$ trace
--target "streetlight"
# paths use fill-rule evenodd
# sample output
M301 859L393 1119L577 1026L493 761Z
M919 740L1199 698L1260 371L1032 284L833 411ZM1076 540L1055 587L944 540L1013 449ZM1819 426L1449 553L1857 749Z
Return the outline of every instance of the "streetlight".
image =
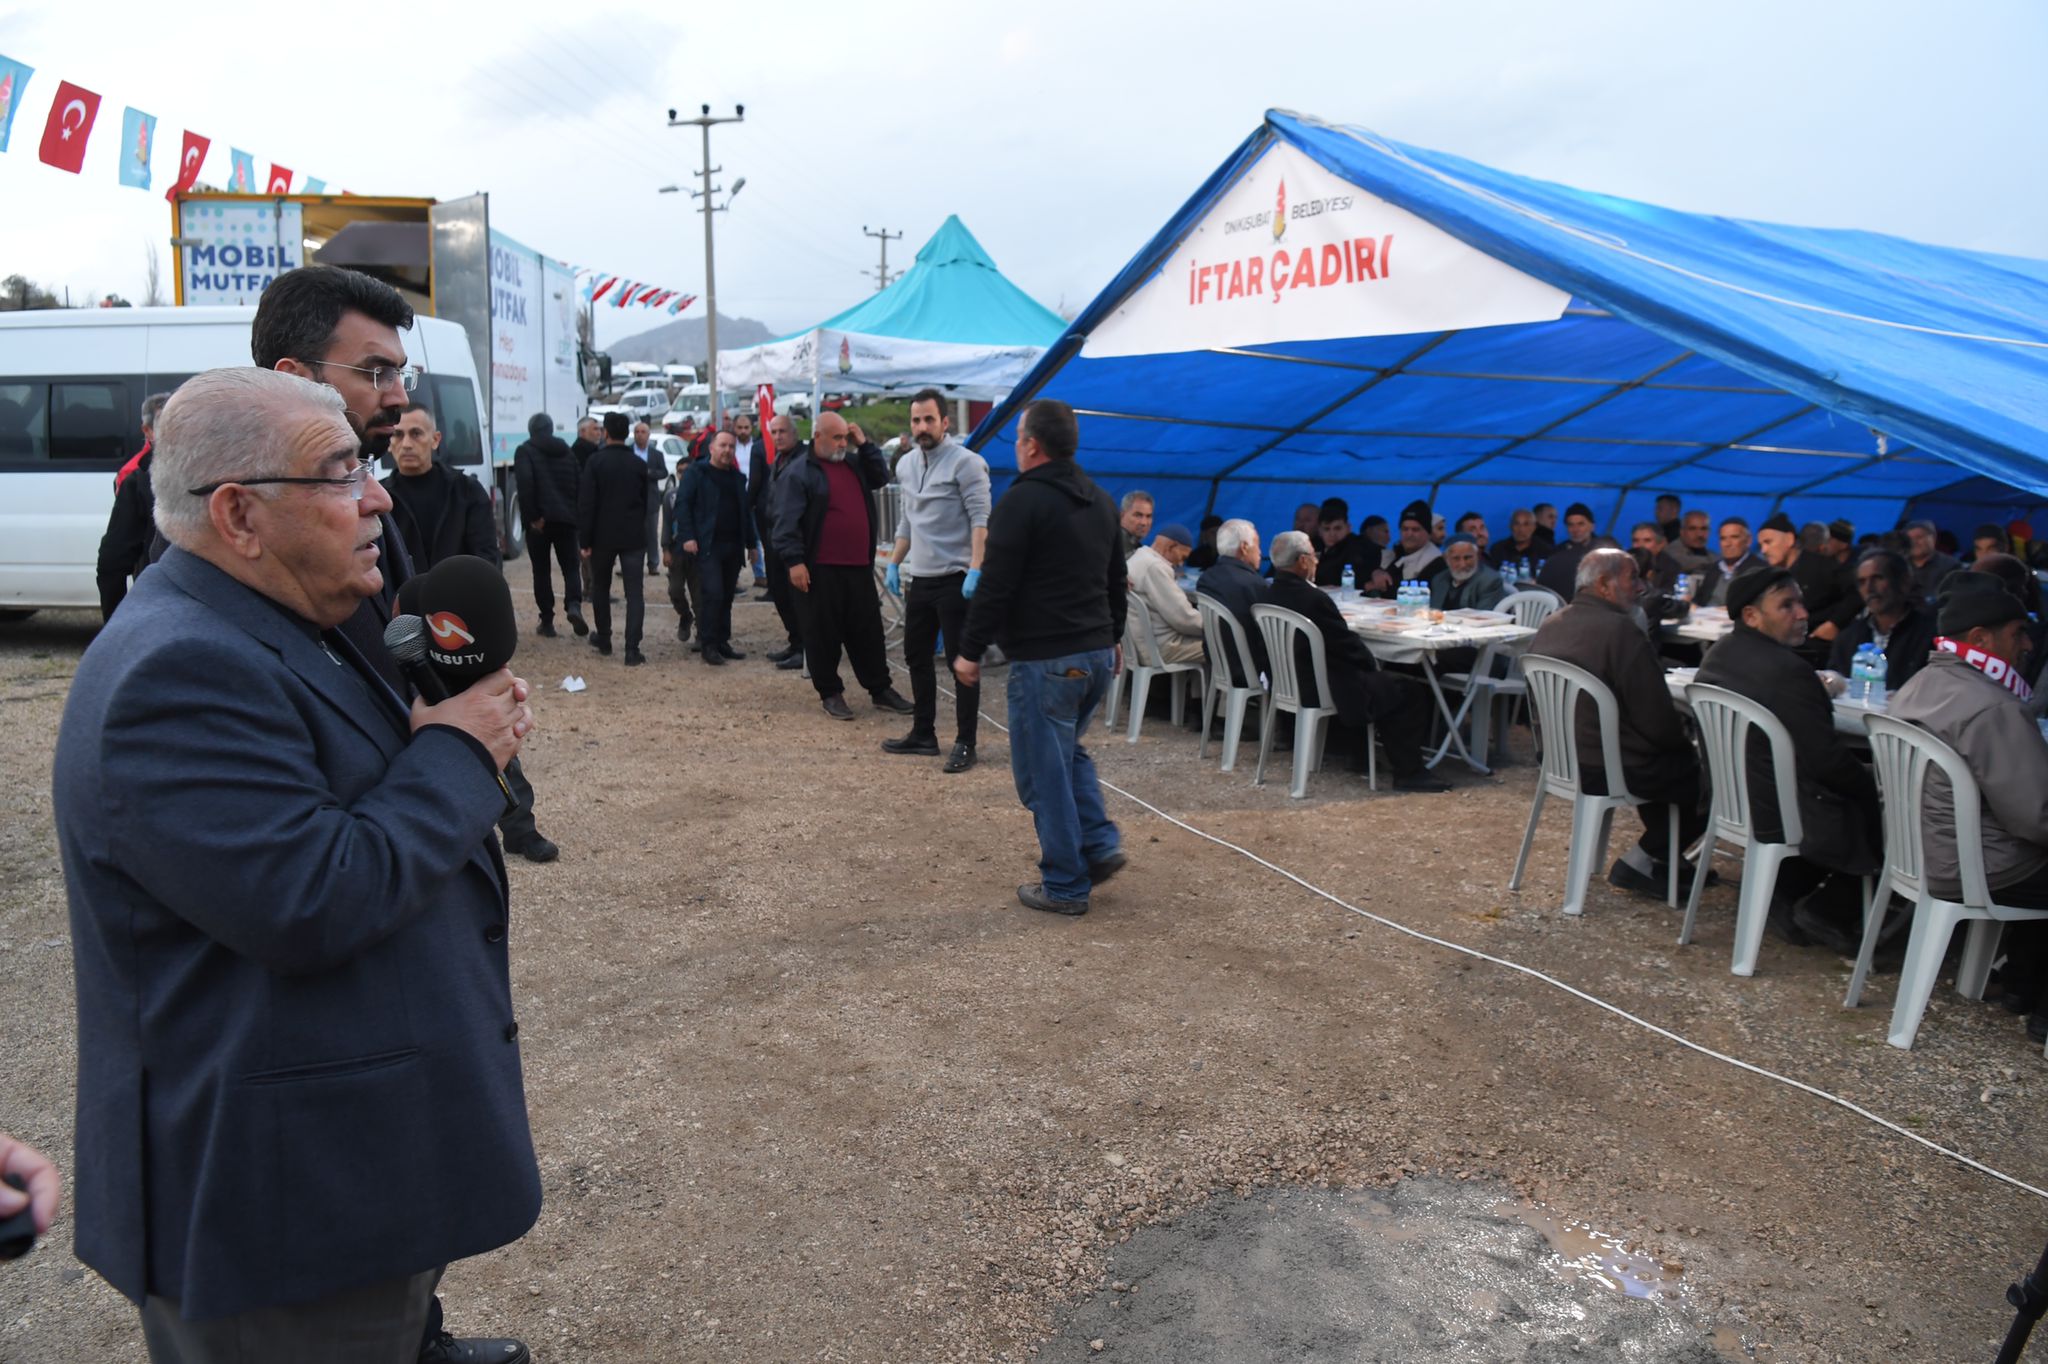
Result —
M734 116L712 116L710 104L700 104L700 117L680 120L674 108L668 110L668 127L697 126L701 131L702 161L699 172L701 188L690 193L701 202L698 210L704 214L705 295L707 310L707 374L714 422L722 415L722 392L718 375L717 322L712 214L726 209L745 183L743 176L736 181L724 204L716 204L712 197L720 189L712 185L711 176L723 168L712 166L709 145L709 132L713 125L744 121L744 106L736 103ZM659 192L676 192L680 186L669 186Z

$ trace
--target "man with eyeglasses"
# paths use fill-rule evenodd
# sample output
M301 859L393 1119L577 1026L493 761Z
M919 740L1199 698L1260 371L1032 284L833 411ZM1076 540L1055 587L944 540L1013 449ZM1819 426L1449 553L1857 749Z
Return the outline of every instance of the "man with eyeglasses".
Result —
M408 367L399 330L411 328L414 310L394 288L366 275L337 267L312 265L282 273L263 291L252 326L251 349L256 365L325 383L343 397L346 419L359 438L361 458L366 464L386 454L419 372ZM401 534L388 514L389 499L379 496L386 508L380 519L381 590L366 596L339 628L356 650L400 696L411 696L410 688L383 643L383 632L393 613L397 593L413 571ZM432 1299L420 1358L423 1364L526 1364L527 1349L517 1341L488 1338L457 1338L441 1330L442 1311L439 1297ZM508 771L506 782L518 790L524 775ZM493 797L493 813L503 814L503 799Z
M506 875L491 829L502 810L497 780L533 726L526 684L503 669L439 704L407 703L342 627L383 590L389 507L337 389L274 370L241 367L198 374L163 409L155 458L156 520L171 545L81 659L57 742L52 801L70 903L78 1017L77 1254L138 1306L149 1357L162 1362L334 1359L344 1338L359 1358L525 1362L518 1341L457 1341L439 1330L434 1289L448 1262L518 1240L537 1218L542 1193L526 1113L509 978Z

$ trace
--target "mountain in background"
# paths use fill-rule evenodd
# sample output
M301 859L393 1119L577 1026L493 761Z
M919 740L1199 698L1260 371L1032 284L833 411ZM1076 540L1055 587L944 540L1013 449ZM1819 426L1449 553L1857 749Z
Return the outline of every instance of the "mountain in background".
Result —
M605 349L615 362L685 363L700 366L707 354L704 317L686 317L610 343ZM718 320L720 350L733 350L771 340L778 334L756 320L745 318L731 318L721 314Z

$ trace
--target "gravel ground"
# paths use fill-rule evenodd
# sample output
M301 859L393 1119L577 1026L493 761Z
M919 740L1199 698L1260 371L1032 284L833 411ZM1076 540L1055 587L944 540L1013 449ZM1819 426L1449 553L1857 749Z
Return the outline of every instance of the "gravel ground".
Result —
M745 663L714 672L681 650L666 605L649 606L650 667L628 671L570 639L524 641L516 666L542 688L525 760L559 863L514 866L514 988L547 1203L522 1242L452 1268L444 1288L454 1329L523 1336L541 1360L1020 1360L1102 1337L1099 1297L1162 1222L1241 1250L1238 1286L1265 1304L1234 1327L1289 1321L1274 1305L1338 1290L1348 1265L1261 1250L1264 1199L1317 1209L1422 1175L1506 1192L1617 1237L1681 1283L1658 1309L1731 1358L1856 1361L1989 1359L2010 1318L2002 1290L2039 1255L2048 1204L1829 1103L1696 1053L1534 979L1394 932L1120 797L1111 797L1132 864L1079 921L1020 911L1011 890L1035 875L1030 823L1011 793L1002 733L984 728L982 768L960 777L875 748L904 727L854 698L855 724L824 718L807 683L762 664L773 616L749 597L735 612ZM1709 891L1694 945L1677 949L1674 913L1599 886L1581 920L1558 916L1565 827L1548 815L1524 894L1504 891L1532 785L1527 762L1437 797L1376 795L1332 768L1296 803L1284 787L1195 762L1193 736L1154 718L1139 745L1095 744L1105 780L1368 911L1550 974L1687 1038L1829 1091L2029 1183L2043 1184L2042 1058L2009 1015L1940 993L1910 1054L1883 1045L1894 977L1877 977L1863 1009L1841 1010L1847 962L1768 941L1754 979L1727 974L1732 892ZM83 613L46 612L0 635L0 1002L11 1042L0 1125L68 1159L74 1064L67 923L48 809L48 764L67 682L93 626ZM143 1357L132 1310L71 1258L67 1221L28 1259L0 1270L0 1360L123 1362ZM1238 1359L1274 1358L1285 1341L1258 1329ZM1538 1301L1551 1270L1530 1261L1518 1302Z

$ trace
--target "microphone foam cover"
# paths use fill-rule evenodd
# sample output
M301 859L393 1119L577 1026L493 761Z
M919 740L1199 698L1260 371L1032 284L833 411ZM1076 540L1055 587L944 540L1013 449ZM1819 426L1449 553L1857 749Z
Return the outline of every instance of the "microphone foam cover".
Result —
M391 620L384 631L383 640L385 647L401 665L423 664L427 661L428 633L424 620L418 614L400 614Z
M436 671L457 691L506 665L516 649L517 631L510 591L499 569L479 556L457 555L442 561L422 577L419 594L420 610L428 631L428 659Z
M396 601L396 610L400 613L421 616L420 597L422 574L416 573L409 577L399 590Z

